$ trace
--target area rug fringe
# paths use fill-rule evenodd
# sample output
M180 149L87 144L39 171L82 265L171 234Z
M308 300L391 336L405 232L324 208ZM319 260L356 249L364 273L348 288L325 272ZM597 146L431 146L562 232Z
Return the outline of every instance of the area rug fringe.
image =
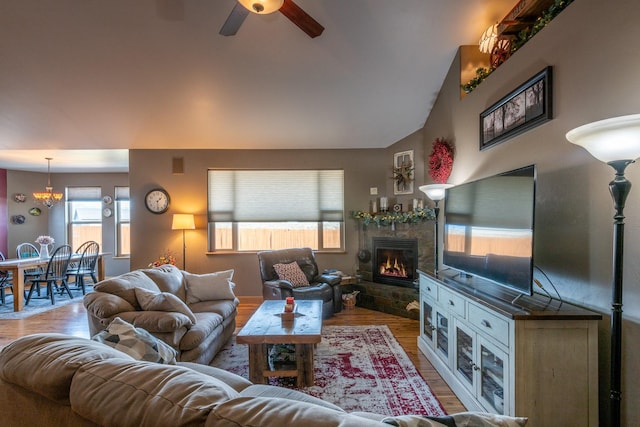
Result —
M314 368L315 385L307 388L296 388L294 379L284 378L269 378L269 384L294 388L337 405L348 411L367 411L390 416L412 414L438 416L446 414L443 407L386 325L367 325L365 326L324 326L322 334L322 342L316 347ZM233 338L210 364L248 378L248 351L246 345L237 344Z

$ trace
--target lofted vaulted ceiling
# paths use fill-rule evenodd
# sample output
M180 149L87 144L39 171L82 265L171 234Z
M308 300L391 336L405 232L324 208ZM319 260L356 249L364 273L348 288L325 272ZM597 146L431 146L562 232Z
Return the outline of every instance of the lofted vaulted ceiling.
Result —
M515 0L297 0L294 1L325 28L321 36L311 39L281 13L266 15L249 14L236 35L228 38L218 33L234 6L236 0L0 0L0 168L46 171L45 157L53 157L53 172L88 170L127 170L127 149L200 148L249 149L384 148L423 127L459 45L476 44L484 29L502 18L515 4Z

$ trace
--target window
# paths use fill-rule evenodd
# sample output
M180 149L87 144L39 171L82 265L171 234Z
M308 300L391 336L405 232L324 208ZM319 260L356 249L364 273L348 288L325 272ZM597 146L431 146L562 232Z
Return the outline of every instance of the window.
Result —
M315 250L342 250L344 246L344 170L208 170L209 250L214 251L251 251L297 247L310 247Z
M129 187L115 187L115 210L116 232L116 248L117 256L126 256L130 255L130 210Z
M68 187L66 197L68 236L68 241L74 251L78 247L83 243L92 240L98 242L102 248L102 212L101 187Z

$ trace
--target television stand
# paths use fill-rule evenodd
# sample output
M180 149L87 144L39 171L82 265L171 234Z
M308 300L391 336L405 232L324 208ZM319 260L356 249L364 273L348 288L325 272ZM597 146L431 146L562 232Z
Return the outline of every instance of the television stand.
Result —
M425 355L469 411L482 411L530 418L526 427L567 426L598 427L598 324L602 315L540 295L523 295L475 278L456 277L457 273L447 270L436 277L420 271L420 334L417 340L419 350Z

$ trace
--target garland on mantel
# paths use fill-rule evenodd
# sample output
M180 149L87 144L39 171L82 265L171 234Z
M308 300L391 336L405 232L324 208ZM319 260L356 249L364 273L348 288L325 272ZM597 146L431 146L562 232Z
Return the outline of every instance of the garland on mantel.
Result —
M375 224L379 226L387 226L400 223L418 223L427 220L435 220L435 214L433 209L424 209L418 208L414 210L406 212L396 212L372 213L361 211L353 211L353 218L361 221L365 225Z

